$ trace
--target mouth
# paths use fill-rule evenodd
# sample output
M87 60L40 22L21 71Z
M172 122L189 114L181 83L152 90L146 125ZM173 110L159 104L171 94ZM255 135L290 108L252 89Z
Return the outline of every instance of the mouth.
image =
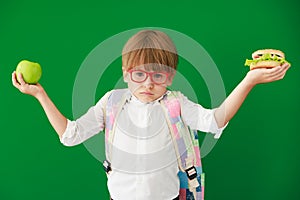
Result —
M153 95L153 93L145 91L146 92L140 92L140 94L149 96Z

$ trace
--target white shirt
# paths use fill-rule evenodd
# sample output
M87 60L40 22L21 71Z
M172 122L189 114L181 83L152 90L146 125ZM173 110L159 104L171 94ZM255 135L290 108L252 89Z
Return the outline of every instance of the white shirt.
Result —
M113 148L111 161L113 170L109 173L107 185L111 196L114 200L151 200L155 199L162 200L171 200L178 196L179 188L179 180L177 174L179 170L175 152L167 124L161 107L159 101L162 97L150 103L146 103L140 102L133 94L131 99L124 105L117 122L113 144ZM61 142L67 146L72 146L83 142L104 129L104 120L103 115L104 103L108 97L107 93L92 107L85 114L75 121L68 120L66 131L61 138ZM182 108L182 120L192 129L196 129L205 132L210 132L215 134L215 138L219 138L224 128L218 128L214 116L214 110L203 108L201 105L193 103L184 96Z

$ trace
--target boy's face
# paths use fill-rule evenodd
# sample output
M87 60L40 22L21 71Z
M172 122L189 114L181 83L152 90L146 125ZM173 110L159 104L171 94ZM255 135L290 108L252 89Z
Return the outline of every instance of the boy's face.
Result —
M144 66L139 66L141 67L137 67L130 70L125 70L123 67L123 71L124 81L128 83L128 87L135 97L139 99L142 102L146 103L154 101L159 98L165 93L167 89L165 88L170 85L171 85L174 75L175 74L168 73L165 71L152 71L146 70Z

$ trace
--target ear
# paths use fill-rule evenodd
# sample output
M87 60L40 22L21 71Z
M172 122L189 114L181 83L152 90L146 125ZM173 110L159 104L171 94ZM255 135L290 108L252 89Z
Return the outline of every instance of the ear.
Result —
M124 67L122 67L123 75L123 79L125 83L128 83L129 79L129 74Z

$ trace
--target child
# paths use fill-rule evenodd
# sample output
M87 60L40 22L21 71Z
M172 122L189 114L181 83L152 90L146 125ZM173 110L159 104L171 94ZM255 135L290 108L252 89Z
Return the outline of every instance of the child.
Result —
M241 82L217 109L205 109L200 105L192 102L179 92L168 91L167 86L171 85L177 67L178 57L175 46L171 40L165 33L155 30L145 30L139 32L129 39L122 52L122 67L124 80L128 85L128 89L111 91L107 93L92 107L85 114L75 121L68 120L63 116L50 99L40 84L29 85L24 82L21 74L12 73L12 84L23 93L34 96L41 104L51 124L59 136L62 143L68 146L79 144L96 134L105 129L107 138L112 135L113 139L107 139L106 149L108 180L107 184L112 200L130 200L134 199L141 200L166 200L179 199L179 191L180 185L178 175L180 171L177 148L174 148L172 125L169 118L165 113L179 115L182 122L190 128L215 134L215 138L219 137L228 122L235 114L252 88L257 84L270 82L282 79L289 68L288 64L271 69L257 69L249 71ZM180 106L169 109L168 99L180 99ZM193 170L186 172L193 176ZM16 81L16 76L20 78L20 83ZM199 179L191 184L199 184ZM200 198L193 193L196 200Z

